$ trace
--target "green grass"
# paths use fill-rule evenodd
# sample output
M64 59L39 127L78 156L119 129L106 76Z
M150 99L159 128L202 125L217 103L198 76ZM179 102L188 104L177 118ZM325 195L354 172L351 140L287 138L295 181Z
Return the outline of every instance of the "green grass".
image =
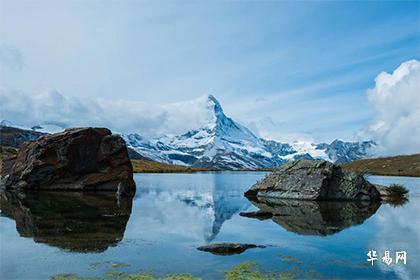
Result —
M237 265L230 270L225 273L225 279L228 280L263 280L276 279L275 275L273 274L268 274L266 275L262 273L262 272L258 270L256 264L253 262L246 262Z
M157 276L148 272L128 273L117 270L112 270L107 272L104 276L91 278L87 277L83 277L76 274L61 274L50 277L50 280L199 280L200 278L187 273L171 274L164 276ZM255 262L245 262L237 265L224 273L224 280L291 280L295 279L292 272L264 273L258 267Z
M201 278L194 277L190 274L185 273L177 274L172 274L161 277L158 277L150 273L144 272L140 272L131 274L115 270L107 272L104 276L100 277L86 277L80 276L76 274L61 274L50 277L50 280L197 280Z

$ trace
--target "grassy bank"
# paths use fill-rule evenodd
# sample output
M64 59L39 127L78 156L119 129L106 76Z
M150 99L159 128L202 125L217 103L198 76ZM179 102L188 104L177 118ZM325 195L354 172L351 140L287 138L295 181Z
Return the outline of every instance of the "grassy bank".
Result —
M389 176L401 176L420 177L420 154L414 154L416 155L399 156L360 160L347 163L342 165L343 168L361 173L367 174Z
M132 165L133 167L133 171L136 173L190 173L206 171L211 171L211 170L203 168L196 168L178 165L174 165L162 163L146 159L143 159L139 160L131 160Z

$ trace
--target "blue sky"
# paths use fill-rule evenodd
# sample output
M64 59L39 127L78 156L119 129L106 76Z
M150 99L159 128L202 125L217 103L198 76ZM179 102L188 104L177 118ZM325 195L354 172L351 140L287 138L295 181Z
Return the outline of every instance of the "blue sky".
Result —
M335 138L353 140L374 121L376 111L367 96L367 89L375 87L375 77L383 71L392 73L400 64L408 60L419 59L420 26L419 1L354 2L346 1L99 1L38 1L0 0L0 88L9 96L18 91L30 96L52 89L65 96L75 97L80 100L100 98L110 100L118 99L151 103L165 103L192 99L209 93L218 98L227 114L263 136L283 140L298 138L310 138L317 141L329 141Z

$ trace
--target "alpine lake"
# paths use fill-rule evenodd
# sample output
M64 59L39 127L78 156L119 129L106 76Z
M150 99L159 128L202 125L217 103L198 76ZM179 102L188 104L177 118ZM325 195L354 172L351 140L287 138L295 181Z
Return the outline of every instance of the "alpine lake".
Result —
M271 205L262 205L249 200L242 194L267 173L261 172L204 172L189 174L135 174L137 189L134 198L119 198L113 194L100 193L52 192L28 193L24 195L2 194L0 224L0 275L2 279L74 279L71 277L116 278L137 273L152 274L156 277L184 273L203 279L225 279L227 271L240 267L266 275L275 275L289 279L420 279L420 178L368 176L370 182L385 185L400 184L409 189L408 201L399 205L381 203L365 206L347 202L325 204L314 202L285 201L275 212L275 216L252 218L238 215L244 212L277 208ZM199 246L222 242L250 243L266 247L249 249L242 253L230 255L218 255L197 250ZM406 264L401 260L396 264L396 253L406 251ZM387 250L392 261L388 266L382 259ZM369 261L368 251L376 251L376 260Z

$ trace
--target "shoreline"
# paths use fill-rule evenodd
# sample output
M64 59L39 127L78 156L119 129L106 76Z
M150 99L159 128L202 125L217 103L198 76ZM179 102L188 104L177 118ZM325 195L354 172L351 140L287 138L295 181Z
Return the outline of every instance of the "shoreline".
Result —
M274 170L263 170L257 169L255 170L194 170L186 171L158 170L152 170L136 171L132 173L137 174L177 174L175 173L182 174L205 173L207 173L214 172L212 173L225 172L239 173L244 172L271 172ZM420 178L420 176L411 175L395 174L380 174L374 173L360 172L364 174L362 175L371 176L376 176L397 177L403 177Z

